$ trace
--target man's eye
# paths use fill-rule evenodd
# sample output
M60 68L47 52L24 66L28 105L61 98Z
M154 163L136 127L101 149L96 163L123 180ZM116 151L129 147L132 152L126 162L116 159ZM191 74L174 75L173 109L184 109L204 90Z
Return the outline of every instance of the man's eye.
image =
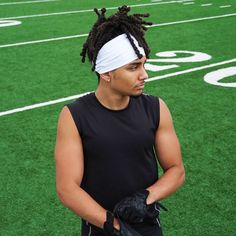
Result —
M130 70L136 70L137 68L137 66L134 66L130 67Z

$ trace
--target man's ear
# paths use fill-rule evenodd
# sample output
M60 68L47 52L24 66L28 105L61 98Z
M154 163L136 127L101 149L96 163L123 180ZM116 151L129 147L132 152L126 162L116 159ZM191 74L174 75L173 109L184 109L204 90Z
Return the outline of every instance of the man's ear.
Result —
M110 74L111 73L108 72L100 74L100 79L101 79L106 82L110 82L111 78Z

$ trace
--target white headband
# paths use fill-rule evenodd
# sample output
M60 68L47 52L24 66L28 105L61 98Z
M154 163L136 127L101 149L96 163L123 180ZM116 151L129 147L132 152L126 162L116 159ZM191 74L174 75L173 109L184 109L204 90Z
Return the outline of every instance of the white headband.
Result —
M118 68L123 66L137 59L138 57L135 52L126 34L122 34L111 40L106 43L100 50L98 54L96 62L95 71L99 73L100 74L111 71ZM132 39L133 39L136 46L140 53L140 54L145 55L144 49L138 45L138 41L131 35Z

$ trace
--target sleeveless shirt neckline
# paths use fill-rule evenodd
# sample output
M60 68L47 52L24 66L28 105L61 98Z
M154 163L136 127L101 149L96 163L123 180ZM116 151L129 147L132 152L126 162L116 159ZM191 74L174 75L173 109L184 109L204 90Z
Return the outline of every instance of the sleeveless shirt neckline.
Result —
M119 113L117 112L122 112L129 109L130 106L132 102L132 96L130 96L129 102L127 106L125 108L117 110L115 110L105 107L98 99L95 94L95 92L92 93L94 99L99 106L106 110L110 112Z

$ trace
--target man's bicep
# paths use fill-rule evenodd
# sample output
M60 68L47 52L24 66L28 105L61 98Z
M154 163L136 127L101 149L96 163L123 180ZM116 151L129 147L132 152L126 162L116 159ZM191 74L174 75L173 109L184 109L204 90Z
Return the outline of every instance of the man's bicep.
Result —
M158 160L163 169L166 170L174 166L182 165L182 162L180 146L173 124L172 118L170 112L168 108L162 100L160 100L160 120L159 127L156 133L155 142L155 147L157 154Z
M83 155L83 151L81 139L74 122L69 110L67 107L64 107L60 115L58 123L57 137L56 142L55 149L56 171L56 177L57 187L61 188L65 188L69 187L75 184L80 185L83 175L84 168Z

